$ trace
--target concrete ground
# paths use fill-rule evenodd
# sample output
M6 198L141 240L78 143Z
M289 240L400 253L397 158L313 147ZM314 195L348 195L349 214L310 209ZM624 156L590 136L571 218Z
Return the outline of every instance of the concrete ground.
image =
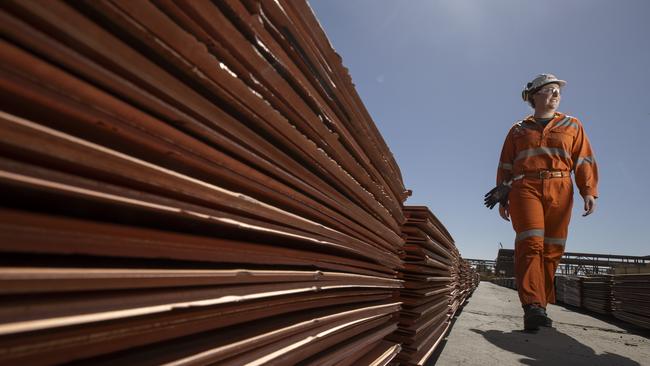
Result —
M628 325L610 317L594 316L583 311L550 304L546 311L554 321L554 328L543 328L537 333L523 332L523 314L516 291L487 282L482 281L456 320L441 350L430 359L427 365L478 365L482 366L499 365L547 365L560 366L564 365L579 366L650 365L650 333Z

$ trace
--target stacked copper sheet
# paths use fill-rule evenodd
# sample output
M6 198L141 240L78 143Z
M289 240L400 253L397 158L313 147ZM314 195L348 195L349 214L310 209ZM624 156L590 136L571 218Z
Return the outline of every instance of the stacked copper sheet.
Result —
M612 275L599 275L597 276L587 276L582 279L582 306L587 309L602 314L611 314L612 310Z
M462 303L463 292L461 274L461 258L459 253L456 248L452 248L451 252L452 256L452 260L451 275L453 280L451 289L450 298L451 305L450 314L452 316L457 312L460 307Z
M404 210L408 220L402 231L407 237L404 249L404 269L401 274L405 287L400 293L400 300L403 302L398 331L388 339L402 343L403 350L398 356L398 362L409 365L423 365L439 344L449 326L449 319L476 286L472 279L476 277L467 263L460 258L451 235L427 207L421 206L406 206ZM462 269L459 263L464 263Z
M514 268L514 249L505 249L501 248L503 249L499 249L496 261L495 270L495 275L502 277L514 277L515 273Z
M613 277L613 300L612 305L613 315L617 318L646 329L650 329L650 274L626 274L622 275L617 275Z
M473 291L478 285L477 273L470 265L466 260L461 260L459 264L460 290L460 305L464 304L471 295Z
M397 328L399 304L396 294L403 282L395 277L401 263L404 188L398 166L357 95L350 78L305 1L113 0L80 2L46 1L3 1L0 5L0 178L0 258L0 362L10 364L44 364L70 362L101 364L217 363L222 364L383 364L396 357L401 345L384 339Z
M556 301L578 307L582 307L582 277L574 276L558 276L555 277Z
M492 280L495 284L516 290L517 288L516 283L516 279L513 277L499 277Z

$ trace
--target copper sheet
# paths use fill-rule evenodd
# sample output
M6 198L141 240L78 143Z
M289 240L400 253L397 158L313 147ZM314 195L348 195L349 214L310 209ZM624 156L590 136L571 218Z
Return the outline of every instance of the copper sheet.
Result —
M31 364L74 362L81 364L241 364L386 365L391 362L422 363L439 343L451 316L472 293L478 278L461 256L449 232L426 206L402 207L408 194L396 161L356 91L349 73L305 1L109 0L86 2L8 0L0 5L0 221L0 295L0 362Z

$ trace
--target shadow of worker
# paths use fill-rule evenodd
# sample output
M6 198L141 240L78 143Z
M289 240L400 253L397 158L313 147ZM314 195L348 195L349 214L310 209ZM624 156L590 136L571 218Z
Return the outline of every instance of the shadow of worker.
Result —
M638 362L617 354L606 352L602 354L598 354L591 348L571 337L552 328L542 328L538 333L530 333L518 330L510 332L495 330L484 331L476 329L470 329L474 332L480 334L491 343L507 351L521 355L526 357L519 360L521 364L535 366L559 365L586 366L595 366L599 365L608 366L618 365L623 366L641 366Z

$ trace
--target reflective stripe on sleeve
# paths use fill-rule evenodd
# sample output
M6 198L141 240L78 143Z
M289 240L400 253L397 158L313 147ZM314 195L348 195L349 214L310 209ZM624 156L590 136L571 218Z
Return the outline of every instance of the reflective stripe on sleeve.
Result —
M504 163L500 162L499 164L499 168L506 170L512 170L513 168L512 164L508 163Z
M595 160L596 159L592 156L587 156L589 157L582 157L578 158L576 162L576 166L577 166L583 163L587 163L592 164Z
M537 147L539 148L534 148L523 150L516 155L515 161L521 159L539 155L551 155L549 156L557 155L569 158L570 157L570 153L560 148L548 147Z
M544 237L544 230L542 229L530 229L532 230L527 230L516 234L515 242L517 242L527 238L535 236L540 237Z
M544 243L547 244L558 245L565 246L567 238L560 238L544 237Z
M571 119L572 118L567 116L553 127L553 128L564 127L572 127L578 129L578 125L577 123L572 121Z
M571 118L567 116L555 125L554 127L561 127L569 125L571 122L570 123Z
M574 122L571 122L567 124L566 127L572 127L578 129L578 124Z

